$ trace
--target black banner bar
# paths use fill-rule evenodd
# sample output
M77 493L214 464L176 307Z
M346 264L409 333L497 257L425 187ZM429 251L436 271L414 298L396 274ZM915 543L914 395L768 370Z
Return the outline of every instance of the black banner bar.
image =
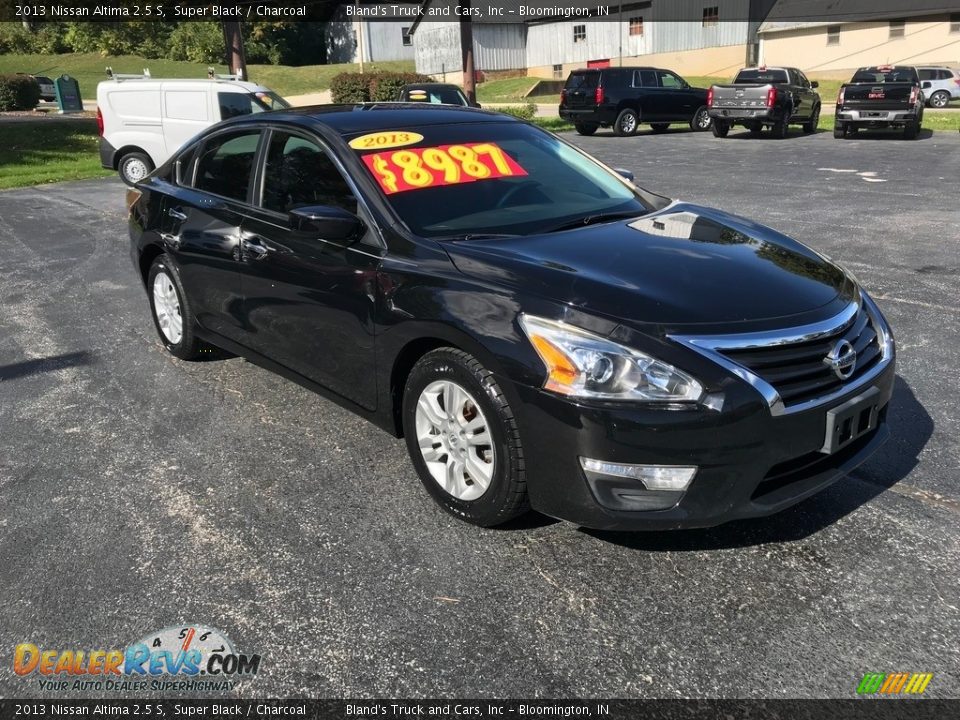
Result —
M602 720L766 720L940 720L958 716L960 701L927 699L781 700L615 700L593 699L565 700L403 700L389 699L367 700L233 700L229 699L135 700L129 699L79 700L59 699L0 700L0 720L35 718L109 718L126 717L149 718L308 718L318 720L355 720L359 718L374 718L378 720L536 720L559 718L588 718Z

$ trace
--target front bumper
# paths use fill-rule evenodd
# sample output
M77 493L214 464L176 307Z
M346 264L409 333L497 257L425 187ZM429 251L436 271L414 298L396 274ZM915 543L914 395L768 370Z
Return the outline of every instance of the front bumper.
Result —
M670 410L623 406L594 406L579 404L538 388L515 386L521 402L517 414L524 445L530 501L534 510L590 528L614 530L657 530L714 526L737 519L769 515L795 504L839 480L876 451L889 434L886 421L887 406L893 390L896 363L892 361L873 381L815 409L775 417L756 392L748 388L729 393L723 410ZM698 472L676 505L669 509L649 511L615 511L598 500L580 465L580 456L616 463L697 466ZM877 388L879 412L877 427L830 456L821 453L827 426L827 412L872 387Z

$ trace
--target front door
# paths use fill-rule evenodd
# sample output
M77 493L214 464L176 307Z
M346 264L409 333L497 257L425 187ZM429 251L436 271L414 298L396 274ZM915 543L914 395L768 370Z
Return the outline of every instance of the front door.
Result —
M374 313L377 300L377 278L382 253L370 234L351 244L337 243L291 228L288 212L298 207L319 206L338 207L363 215L354 193L322 145L313 137L275 129L268 140L260 202L241 227L241 257L242 321L247 331L245 343L254 351L370 410L376 407L374 339Z
M661 97L661 118L673 121L690 120L698 108L698 103L695 91L687 87L687 83L671 71L658 70L657 73Z

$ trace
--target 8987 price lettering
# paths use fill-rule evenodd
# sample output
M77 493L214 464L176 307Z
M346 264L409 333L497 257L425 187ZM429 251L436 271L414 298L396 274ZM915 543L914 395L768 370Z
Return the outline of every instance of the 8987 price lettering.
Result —
M421 148L409 148L366 155L361 158L386 194L391 194L425 188L460 184L489 179L527 175L526 171L495 143L474 143Z

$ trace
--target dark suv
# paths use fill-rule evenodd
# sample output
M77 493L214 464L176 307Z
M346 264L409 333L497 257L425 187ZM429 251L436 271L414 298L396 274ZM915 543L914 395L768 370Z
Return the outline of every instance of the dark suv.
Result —
M559 116L573 122L579 135L592 135L600 127L612 127L615 135L630 136L636 133L640 124L649 124L655 132L664 132L671 123L687 122L692 130L706 131L712 126L707 106L707 90L693 87L682 78L670 70L641 67L575 70L571 73L561 94Z

